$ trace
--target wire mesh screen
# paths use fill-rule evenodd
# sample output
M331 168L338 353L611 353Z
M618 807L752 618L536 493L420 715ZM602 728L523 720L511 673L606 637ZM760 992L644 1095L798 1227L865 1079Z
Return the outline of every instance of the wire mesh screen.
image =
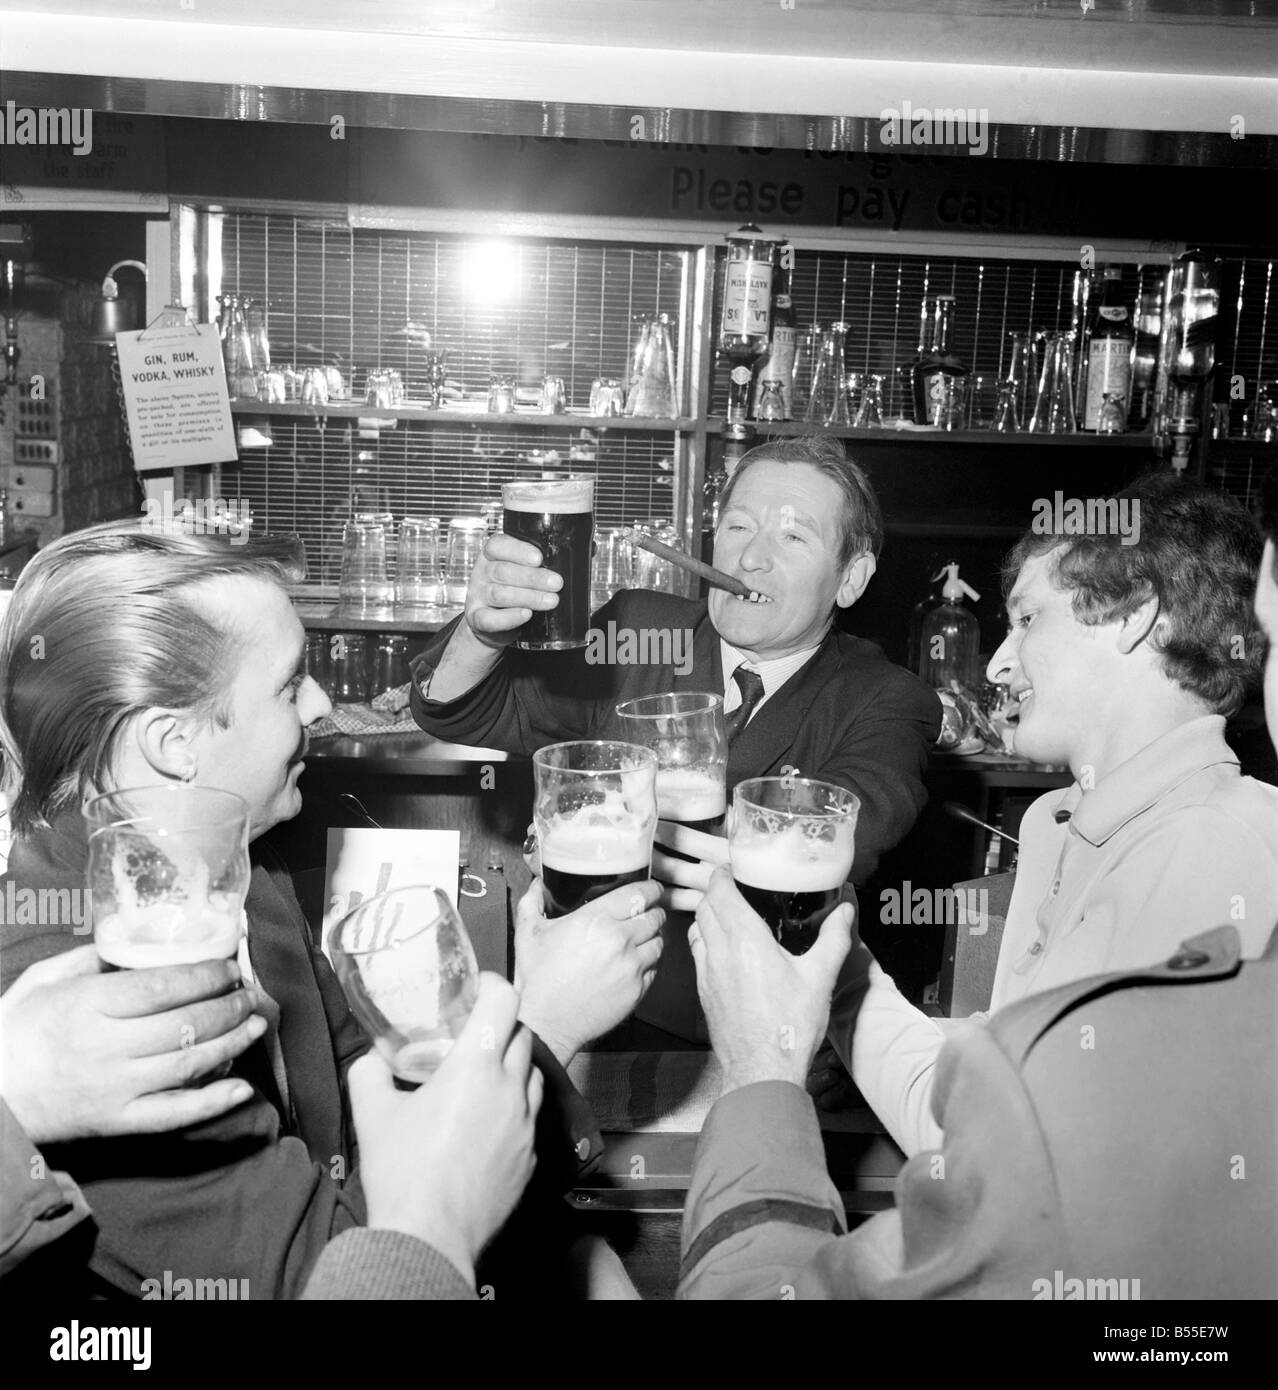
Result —
M446 350L448 382L482 409L491 376L510 375L519 387L536 388L545 373L563 378L567 406L586 408L594 378L628 379L636 316L657 313L681 316L688 291L690 251L613 243L503 241L362 229L281 215L230 213L221 227L221 267L210 267L215 289L267 301L272 359L279 364L337 366L358 399L371 369L398 369L409 403L427 396L426 348ZM372 440L360 437L353 421L330 418L322 430L312 422L273 417L270 424L271 449L242 450L238 485L264 528L302 534L312 568L325 583L336 580L341 518L365 502L399 514L466 515L499 498L500 481L558 468L596 473L596 512L601 526L672 514L673 436L665 433L580 432L510 426L485 430L459 424L406 422Z
M242 450L238 472L223 479L250 508L261 530L296 532L305 542L311 582L338 583L343 521L359 510L442 517L482 514L486 504L500 501L500 483L519 477L539 477L542 470L571 471L596 475L595 515L599 527L627 524L640 518L673 516L673 445L669 435L586 431L430 425L401 421L396 429L380 431L375 439L361 438L352 421L330 420L322 431L306 418L273 417L269 423L272 448Z

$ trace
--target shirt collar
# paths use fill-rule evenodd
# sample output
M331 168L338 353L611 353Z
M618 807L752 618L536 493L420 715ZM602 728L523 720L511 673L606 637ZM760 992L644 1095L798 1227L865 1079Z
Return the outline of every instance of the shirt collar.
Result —
M1213 765L1239 763L1224 739L1225 719L1219 715L1208 715L1190 721L1165 733L1114 769L1090 790L1075 783L1066 793L1056 809L1071 812L1070 831L1099 847L1132 819L1143 813L1192 776Z
M730 688L734 673L738 665L748 662L762 680L765 698L770 696L788 681L790 677L812 658L819 649L820 643L798 652L763 662L750 662L745 654L720 638L723 673L725 690Z

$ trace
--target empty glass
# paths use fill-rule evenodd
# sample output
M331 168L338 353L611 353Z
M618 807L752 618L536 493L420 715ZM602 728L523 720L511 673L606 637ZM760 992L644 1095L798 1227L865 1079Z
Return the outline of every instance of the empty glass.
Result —
M989 428L996 432L1020 432L1022 427L1021 402L1024 390L1029 338L1026 334L1014 332L1008 334L1010 345L1008 363L1000 381L994 415Z
M508 375L494 375L490 380L487 402L487 410L491 413L513 413L515 405L515 382L513 377Z
M441 405L446 379L447 350L428 350L423 354L425 361L426 404L431 408L438 409Z
M484 516L471 516L453 517L449 522L444 585L444 602L448 605L460 605L464 603L472 569L481 554L488 532L488 526Z
M562 414L566 407L565 385L562 377L547 374L542 377L539 401L539 412L545 414Z
M359 634L333 634L329 641L329 696L335 704L360 703L369 700L369 684L365 638Z
M882 409L882 392L883 376L878 374L866 374L861 379L860 394L852 424L855 428L881 428L883 424Z
M675 393L676 376L673 347L670 339L671 316L663 313L644 317L633 355L632 377L625 405L625 415L647 418L672 418L676 416Z
M592 416L621 417L624 411L624 392L620 382L614 378L596 378L592 385L589 410Z
M353 519L344 524L339 595L342 606L362 614L379 607L388 607L393 600L394 589L387 572L387 538L389 518L381 514L357 513Z
M404 517L399 532L395 594L396 605L407 608L417 608L440 604L442 598L443 576L440 552L440 520L436 517Z
M248 850L249 809L243 799L231 792L177 783L120 790L93 798L83 811L90 832L86 884L90 894L97 951L103 962L123 970L234 957L243 927L243 910L251 873Z
M316 632L307 634L305 654L305 664L306 674L318 684L325 692L329 694L329 657L330 641L328 633Z
M592 568L591 607L593 612L607 602L620 590L631 586L632 564L632 549L627 538L628 528L616 527L595 533L595 552Z
M822 335L804 418L807 423L829 426L849 425L844 356L844 341L849 325L837 321Z
M380 637L374 652L374 664L370 692L373 698L388 691L395 690L407 684L410 679L407 650L407 640L404 636L386 635Z
M822 324L814 321L809 327L796 335L795 361L791 387L791 416L806 419L806 409L810 396L814 366L819 355L823 332Z
M1029 425L1029 432L1046 433L1072 433L1077 429L1074 406L1072 334L1068 332L1048 332L1041 335L1042 358L1035 409Z
M364 900L331 928L328 942L334 970L354 1013L399 1081L411 1087L429 1080L452 1046L472 1012L478 991L478 966L470 940L448 896L431 884L392 889Z

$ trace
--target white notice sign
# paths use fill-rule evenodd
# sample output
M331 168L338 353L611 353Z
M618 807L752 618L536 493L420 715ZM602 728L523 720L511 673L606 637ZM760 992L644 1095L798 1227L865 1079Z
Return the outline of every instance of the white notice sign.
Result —
M186 324L118 334L116 340L135 470L146 470L190 466L235 460L237 452L219 337L215 324Z

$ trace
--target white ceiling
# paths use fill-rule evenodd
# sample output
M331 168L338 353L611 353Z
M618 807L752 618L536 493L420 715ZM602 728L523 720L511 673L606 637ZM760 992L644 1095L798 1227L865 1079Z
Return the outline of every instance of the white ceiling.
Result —
M994 123L1224 133L1238 115L1248 134L1278 135L1278 5L1252 0L947 0L776 0L319 0L155 0L0 0L0 66L19 71L267 87L495 100L871 118L907 99L914 106L980 109Z

